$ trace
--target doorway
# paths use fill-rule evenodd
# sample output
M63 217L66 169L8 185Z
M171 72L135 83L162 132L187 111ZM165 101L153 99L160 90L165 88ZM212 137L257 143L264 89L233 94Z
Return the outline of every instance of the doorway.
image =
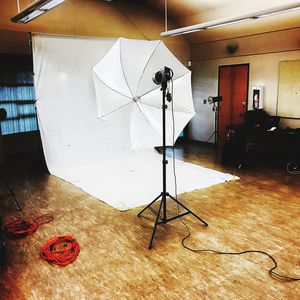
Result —
M233 65L219 66L218 93L222 97L222 101L219 104L219 135L221 138L221 142L225 142L227 129L226 131L226 126L233 124L244 124L244 117L247 109L248 99L249 71L249 64L240 64L238 65Z

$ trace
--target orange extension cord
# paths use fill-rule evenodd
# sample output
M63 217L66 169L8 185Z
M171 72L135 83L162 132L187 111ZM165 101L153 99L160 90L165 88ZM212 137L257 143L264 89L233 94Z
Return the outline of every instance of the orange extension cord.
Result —
M40 225L45 224L51 222L54 218L53 216L49 214L45 214L35 219L27 220L15 220L10 222L5 225L5 230L7 237L14 239L21 238L31 235L35 232Z
M65 266L69 264L74 261L77 257L80 251L79 243L71 236L61 236L52 238L45 243L40 252L40 258L50 263ZM50 222L55 218L49 214L45 214L35 219L27 220L15 220L10 222L5 225L6 236L13 239L22 238L33 234L37 229L40 225L45 224Z
M78 242L71 236L63 236L59 237L55 237L48 240L42 248L40 254L40 258L47 261L48 263L63 266L65 266L73 262L77 257L80 251L80 247Z

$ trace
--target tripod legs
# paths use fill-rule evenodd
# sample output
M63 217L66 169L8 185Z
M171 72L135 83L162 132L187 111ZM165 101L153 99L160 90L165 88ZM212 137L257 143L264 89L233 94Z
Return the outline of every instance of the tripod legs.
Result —
M206 141L207 142L209 142L214 135L215 140L214 138L214 142L215 146L217 146L219 141L221 141L221 143L223 143L223 139L222 138L218 133L217 131L214 131L209 137Z
M223 142L221 137L220 136L218 132L219 132L219 102L215 102L213 103L213 107L212 109L215 114L215 129L214 131L209 137L206 141L207 142L209 142L212 137L214 136L214 142L215 146L219 146L218 145L220 139L222 143Z
M210 142L209 141L213 136L217 134L215 130L209 137L206 141L206 142Z
M156 218L153 229L150 241L148 248L151 249L152 247L153 240L155 235L157 225L159 224L159 220L161 217L160 212L161 214L161 210L163 206L163 201L161 201L160 204L159 209L156 215Z
M13 199L19 210L20 211L22 211L22 209L19 203L16 198L12 188L9 184L7 180L3 174L1 174L3 181L5 184L8 190L10 195Z
M193 212L184 205L179 201L175 198L171 196L171 195L167 193L168 197L169 197L186 210L186 213L183 214L189 214L189 213L191 214L206 226L208 226L208 223L207 223ZM170 220L169 218L169 221L173 219L175 218L171 218ZM178 218L178 216L174 217L177 218Z
M149 208L151 210L152 209L151 205L159 199L162 195L162 193L159 195L149 204L138 214L138 217L147 209Z
M143 212L147 209L149 209L156 217L151 237L149 245L149 247L147 248L151 249L156 231L157 225L161 224L165 224L170 221L174 220L188 214L191 214L206 226L208 226L208 224L202 219L184 205L182 203L172 196L167 192L165 193L163 192L157 197L138 214L139 218ZM175 203L185 209L185 212L182 213L169 218L166 217L166 205L167 197L172 201L177 202ZM158 211L155 210L152 206L160 197L161 199Z

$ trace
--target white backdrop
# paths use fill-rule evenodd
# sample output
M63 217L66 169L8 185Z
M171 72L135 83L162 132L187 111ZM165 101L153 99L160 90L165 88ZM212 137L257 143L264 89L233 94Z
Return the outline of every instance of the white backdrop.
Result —
M79 38L39 35L33 34L33 54L38 117L44 151L49 172L81 188L88 193L116 208L122 210L146 204L152 201L162 191L161 168L161 156L153 149L131 151L126 129L128 120L124 111L117 111L104 120L97 119L97 112L95 91L93 83L92 68L105 54L113 45L115 39ZM231 175L211 170L177 160L177 180L179 193L206 187L232 179ZM174 182L171 161L168 165L168 180L167 185L169 193L174 194Z

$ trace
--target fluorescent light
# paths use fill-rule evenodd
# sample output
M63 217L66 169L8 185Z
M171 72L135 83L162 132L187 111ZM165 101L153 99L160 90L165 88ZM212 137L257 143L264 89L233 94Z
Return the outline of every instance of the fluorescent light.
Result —
M26 23L32 20L51 9L63 2L66 0L40 0L35 2L31 5L26 8L17 15L12 18L11 19L12 22L19 23Z
M281 10L273 12L262 14L257 16L257 18L261 18L266 17L277 15L284 13L287 13L299 10L300 8L300 6L296 7L294 7L289 9L283 10Z
M213 25L207 26L206 29L210 29L224 26L236 24L247 21L255 19L254 17L250 18L245 18L238 20L225 22Z
M44 12L40 10L35 10L37 11L34 11L30 14L25 16L17 21L17 23L26 23L35 18L44 13Z
M292 4L273 8L252 13L242 15L219 19L198 24L184 27L163 32L161 32L161 37L168 37L191 33L197 31L214 28L229 25L235 24L241 22L255 20L259 18L267 17L279 14L291 12L300 9L300 0L296 3Z
M205 30L203 29L199 29L201 28L197 29L191 30L180 32L182 33L177 33L176 35L176 33L171 35L172 37L175 36L182 35L186 34L200 31Z
M61 3L65 1L63 0L51 0L53 1L48 1L48 3L44 5L43 6L41 9L49 10Z

